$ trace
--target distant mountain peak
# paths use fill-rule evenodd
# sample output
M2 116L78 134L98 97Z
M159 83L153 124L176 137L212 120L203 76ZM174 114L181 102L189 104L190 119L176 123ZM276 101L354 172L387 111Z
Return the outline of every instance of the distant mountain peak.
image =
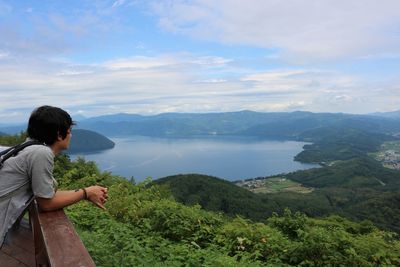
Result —
M395 110L397 111L385 112L377 112L369 114L370 115L375 116L379 116L387 118L393 118L397 119L400 118L400 110Z

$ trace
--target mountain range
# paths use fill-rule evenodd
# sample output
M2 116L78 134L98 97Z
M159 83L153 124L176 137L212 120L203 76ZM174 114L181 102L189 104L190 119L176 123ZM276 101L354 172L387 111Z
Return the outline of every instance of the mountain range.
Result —
M383 117L392 118L398 118L396 119L400 118L400 110L396 110L398 111L386 112L382 112L372 113L371 115L379 116Z
M88 119L78 123L78 128L89 129L108 136L124 135L171 136L218 135L242 135L259 136L273 138L303 140L308 131L323 128L352 128L379 133L392 134L400 132L400 119L365 115L356 115L336 113L319 113L303 112L281 113L263 113L248 111L242 111L238 112L194 114L190 113L166 113L153 116L146 116L123 114L119 114Z
M339 113L314 113L301 111L286 113L287 112L266 113L249 111L245 111L218 113L164 113L152 116L122 113L89 118L78 117L76 128L91 130L107 136L135 135L156 136L172 136L217 135L242 135L261 136L271 138L303 140L308 131L326 127L335 128L339 127L344 128L349 127L373 132L394 134L400 132L400 117L394 116L400 112L383 113L368 115L359 115ZM0 131L9 134L15 134L25 129L26 125L0 125Z

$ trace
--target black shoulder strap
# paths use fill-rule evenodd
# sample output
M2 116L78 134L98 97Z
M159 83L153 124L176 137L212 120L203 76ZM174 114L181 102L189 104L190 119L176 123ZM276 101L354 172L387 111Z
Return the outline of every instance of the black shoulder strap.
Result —
M0 157L6 154L14 148L15 147L10 147L12 148L9 148L0 152Z
M43 145L43 143L38 141L32 140L33 141L28 141L15 146L8 149L4 151L0 152L0 168L1 168L5 160L6 160L11 157L15 156L19 152L25 148L32 145Z

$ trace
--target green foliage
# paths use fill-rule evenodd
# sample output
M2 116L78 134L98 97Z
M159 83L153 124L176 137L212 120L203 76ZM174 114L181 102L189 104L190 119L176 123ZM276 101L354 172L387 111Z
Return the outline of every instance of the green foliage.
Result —
M0 135L0 145L9 146L14 146L23 142L26 140L27 134L25 131L23 131L18 134L14 135Z
M304 231L306 222L306 216L299 212L294 213L296 214L292 214L291 210L286 208L282 217L279 217L277 213L274 213L273 216L268 219L268 223L274 227L277 228L283 233L287 236L291 238L296 238Z
M336 216L323 220L317 219L307 219L307 224L305 230L301 232L297 239L299 245L293 253L292 263L297 265L318 266L336 266L338 263L342 266L397 266L400 262L398 256L400 252L399 242L394 240L392 234L379 231L368 223L357 224ZM391 249L387 250L390 245Z
M371 158L365 157L359 157L351 160L338 162L323 168L317 168L296 172L286 175L286 178L299 182L307 186L320 188L333 186L346 188L365 187L374 188L382 190L395 190L400 189L400 172L385 168L378 162ZM390 184L390 187L385 185Z
M186 205L194 205L198 204L203 208L207 210L221 212L233 217L237 215L257 220L263 220L267 216L272 214L272 211L278 208L277 204L273 201L264 201L259 195L252 193L245 189L239 187L228 181L210 176L194 174L189 174L185 175L179 175L171 176L156 180L154 183L165 185L170 190L177 201Z
M210 176L192 174L171 176L155 181L156 184L161 184L167 187L178 202L188 205L200 204L203 209L213 211L221 211L233 218L237 215L257 221L262 221L274 212L282 214L287 207L294 211L300 211L310 216L325 216L331 214L338 214L356 220L370 220L382 228L400 232L400 172L384 168L376 161L367 157L363 157L337 163L329 166L290 173L281 176L315 189L312 193L304 194L288 192L284 192L277 194L254 194L229 182Z
M271 264L281 264L285 261L288 248L289 248L290 244L289 240L279 231L270 227L262 223L254 223L239 217L230 222L226 223L218 234L215 239L218 244L227 248L230 255L239 258L247 258L257 262L267 262Z
M110 200L108 204L110 207L110 213L121 221L133 225L146 231L154 231L159 233L165 238L175 241L184 240L188 242L195 242L199 245L210 241L210 238L222 222L222 217L216 214L206 212L199 207L201 206L188 207L176 202L170 197L165 195L162 189L156 186L147 188L142 183L137 186L125 182L111 186L109 193L110 195Z
M302 162L315 162L317 163L334 161L335 160L346 160L367 155L367 153L373 152L378 150L380 146L384 141L393 140L394 138L385 134L376 133L353 128L354 127L325 127L309 130L302 133L299 137L302 140L306 140L313 141L313 144L305 145L303 151L296 155L295 160Z
M81 202L66 209L68 215L94 260L97 266L315 266L399 266L400 243L393 234L379 230L369 222L356 223L338 216L332 216L325 219L312 219L300 213L293 213L286 209L281 217L276 214L262 222L256 223L240 217L230 218L216 213L203 210L198 205L186 206L175 201L164 186L154 185L147 181L138 184L107 173L100 173L95 165L82 159L72 162L65 155L56 159L55 171L59 184L66 188L75 188L94 183L103 184L109 186L109 201L106 205L108 211L104 212L87 202Z

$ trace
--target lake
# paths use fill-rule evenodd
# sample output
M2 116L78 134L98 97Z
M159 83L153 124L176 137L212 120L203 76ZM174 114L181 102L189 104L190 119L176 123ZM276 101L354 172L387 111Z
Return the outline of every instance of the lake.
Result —
M231 181L272 175L315 167L319 165L299 163L292 159L303 149L304 142L263 140L254 138L242 137L208 137L181 139L173 138L159 138L136 136L119 138L109 138L116 143L114 148L96 153L70 155L72 160L82 155L86 160L95 161L102 171L110 171L114 174L129 178L134 177L136 181L141 181L148 177L155 179L176 174L196 173L216 176Z

